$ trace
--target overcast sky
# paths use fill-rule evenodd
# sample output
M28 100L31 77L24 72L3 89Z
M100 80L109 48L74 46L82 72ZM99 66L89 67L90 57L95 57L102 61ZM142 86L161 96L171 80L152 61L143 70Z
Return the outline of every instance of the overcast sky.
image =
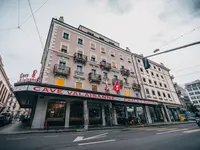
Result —
M35 18L44 44L45 42L52 17L59 18L59 16L64 16L65 22L76 27L77 27L81 24L102 34L120 43L122 48L128 47L135 53L147 55L152 54L155 49L160 48L161 51L165 50L200 40L200 27L194 31L171 43L163 46L166 43L183 34L188 32L197 27L200 26L200 0L47 0L30 0L34 12L39 8L46 2L46 3L40 10L35 13ZM31 74L33 69L40 69L40 63L43 50L34 24L33 17L26 21L26 20L31 14L30 8L27 0L19 0L19 16L18 13L18 0L0 0L0 51L7 74L12 84L19 79L20 72ZM190 48L183 49L179 51L157 56L151 59L157 62L162 62L166 66L171 69L171 73L175 75L175 81L182 85L187 82L189 82L200 78L200 44ZM21 29L16 29L19 23ZM198 67L191 67L198 65Z

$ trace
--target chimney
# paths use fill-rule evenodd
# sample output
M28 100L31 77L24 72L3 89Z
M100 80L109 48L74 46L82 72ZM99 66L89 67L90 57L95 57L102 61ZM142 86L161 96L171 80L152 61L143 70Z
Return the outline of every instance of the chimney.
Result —
M59 21L64 22L64 17L62 16L60 16Z

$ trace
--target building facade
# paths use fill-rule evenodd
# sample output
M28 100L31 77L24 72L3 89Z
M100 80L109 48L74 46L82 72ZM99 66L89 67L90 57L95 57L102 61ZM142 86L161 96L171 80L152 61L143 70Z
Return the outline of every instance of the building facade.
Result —
M160 68L160 70L150 69L150 73L154 72L156 77L157 72L162 78L154 78L140 71L141 67L145 71L142 64L138 60L142 61L142 57L138 55L131 53L128 48L122 49L119 43L81 25L77 28L64 23L62 16L59 20L52 19L46 43L41 62L42 65L40 73L40 77L41 83L19 83L15 84L15 94L19 100L21 105L34 109L32 114L33 118L32 123L32 128L43 128L46 120L51 127L55 125L67 127L84 125L84 128L87 129L89 125L118 125L124 123L124 118L139 118L140 123L147 123L173 121L178 120L178 114L176 110L180 103L172 83L168 69L162 65L152 62L153 66ZM156 80L159 86L162 82L162 87L153 86L153 84L146 84L142 79L146 77L147 83L150 78L154 84ZM118 80L121 90L117 93L112 89ZM146 93L148 89L151 93L154 89L155 94ZM159 90L160 95L156 95ZM23 96L19 93L24 93ZM30 98L29 94L33 96ZM29 97L27 101L26 97Z
M1 56L0 57L0 113L6 108L7 104L7 103L9 99L12 94L12 92L11 85L4 69L4 68Z
M196 107L200 108L200 80L198 80L188 83L185 84L185 88L189 97L190 100L192 104L198 106Z

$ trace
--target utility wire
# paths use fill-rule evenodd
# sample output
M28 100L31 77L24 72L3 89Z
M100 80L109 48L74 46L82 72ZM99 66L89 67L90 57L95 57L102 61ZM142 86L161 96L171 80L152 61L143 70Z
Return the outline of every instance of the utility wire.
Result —
M22 24L18 26L20 27L24 24L32 17L33 17L33 15L39 11L49 0L47 0L34 12L22 23L20 23Z
M197 72L187 73L189 74L184 74L176 76L177 77L187 76L190 75L200 73L200 71L195 71Z
M20 28L19 25L19 16L20 4L20 0L18 0L18 28Z
M188 67L182 69L174 70L172 71L177 72L187 70L191 68L199 67L200 65L197 65Z
M41 36L38 28L34 14L32 8L30 1L31 0L28 0L29 5L32 15L35 25L39 38L42 46L42 48L44 48Z

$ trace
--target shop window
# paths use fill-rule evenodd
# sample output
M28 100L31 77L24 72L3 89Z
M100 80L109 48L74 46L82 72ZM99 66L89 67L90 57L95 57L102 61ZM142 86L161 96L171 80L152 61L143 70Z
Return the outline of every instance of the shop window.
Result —
M59 126L64 125L65 111L66 111L65 108L66 108L65 106L65 102L59 101L55 101L57 102L48 102L47 111L46 118L49 124L49 126Z
M82 89L82 83L80 82L76 82L76 88L78 89Z
M130 96L130 91L128 90L125 91L125 96Z
M92 85L92 91L97 92L97 85Z
M71 102L70 107L70 125L83 125L83 103L78 101L71 101L70 104Z
M64 86L64 84L65 80L62 78L56 78L56 85L59 86Z

